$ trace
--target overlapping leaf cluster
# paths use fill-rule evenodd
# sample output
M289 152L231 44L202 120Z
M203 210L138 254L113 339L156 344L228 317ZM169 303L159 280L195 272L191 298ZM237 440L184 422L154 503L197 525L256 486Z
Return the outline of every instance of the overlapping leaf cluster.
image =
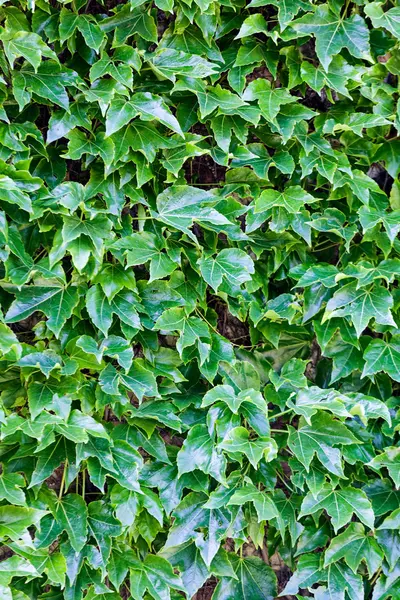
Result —
M189 599L206 583L203 597L218 600L260 600L307 595L319 600L400 600L400 399L400 240L400 97L400 8L393 1L223 0L88 1L6 0L0 7L0 433L0 596L2 600Z

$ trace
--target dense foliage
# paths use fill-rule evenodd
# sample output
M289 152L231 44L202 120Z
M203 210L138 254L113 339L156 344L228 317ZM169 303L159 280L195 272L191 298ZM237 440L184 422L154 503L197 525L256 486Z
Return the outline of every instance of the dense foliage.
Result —
M400 293L397 283L400 273L400 99L400 7L376 1L238 0L144 0L0 1L0 430L0 600L117 600L121 598L165 600L196 597L217 600L268 600L308 595L318 600L400 600Z

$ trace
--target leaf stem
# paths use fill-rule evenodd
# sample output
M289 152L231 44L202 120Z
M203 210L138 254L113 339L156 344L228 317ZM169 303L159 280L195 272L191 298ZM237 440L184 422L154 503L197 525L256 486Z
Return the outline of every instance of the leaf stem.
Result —
M295 491L287 481L282 475L279 471L276 471L277 475L281 480L284 485L285 485L294 495Z
M274 433L282 433L286 434L287 432L288 431L284 429L280 430L282 429L276 429L270 428L270 431Z
M64 464L63 472L60 487L59 494L59 498L60 500L63 494L66 476L66 472L68 467L68 460L66 457Z
M86 474L86 468L84 468L82 472L82 485L81 494L83 499L85 499L85 492Z
M380 575L383 569L379 568L372 578L370 584L372 586L373 586Z
M280 417L293 411L294 410L290 408L288 409L283 411L279 413L273 414L275 415L271 415L270 420L275 420Z

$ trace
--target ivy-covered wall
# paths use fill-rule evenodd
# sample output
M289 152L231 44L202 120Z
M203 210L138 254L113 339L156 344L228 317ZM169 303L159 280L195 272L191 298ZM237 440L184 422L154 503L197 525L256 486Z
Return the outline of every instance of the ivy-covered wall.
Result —
M226 600L287 600L307 596L319 600L400 600L400 385L400 182L400 102L400 7L396 1L336 0L112 0L0 0L0 600L8 600Z

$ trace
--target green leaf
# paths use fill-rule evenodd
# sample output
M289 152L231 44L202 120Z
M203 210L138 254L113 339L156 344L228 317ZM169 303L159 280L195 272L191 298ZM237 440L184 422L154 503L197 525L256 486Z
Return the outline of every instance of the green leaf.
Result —
M335 530L335 532L349 522L354 514L365 524L372 529L374 528L374 513L367 497L363 491L351 487L334 489L327 483L315 497L310 491L304 499L301 508L301 516L314 513L321 509L325 509L332 519L332 524Z
M158 121L173 131L183 137L183 133L179 123L159 96L146 92L144 93L137 93L132 96L128 102L124 100L116 100L112 102L107 112L106 129L106 135L110 136L132 120L137 115L142 121L151 121L156 120Z
M190 431L184 443L177 456L177 463L179 475L190 472L196 469L200 469L205 473L209 474L221 483L225 483L226 458L214 448L212 440L205 425L196 425Z
M112 537L118 537L122 532L122 527L118 520L113 515L111 508L100 501L90 502L88 508L87 519L89 535L93 536L101 550L102 558L105 563L108 559L111 551Z
M235 427L228 432L224 439L219 445L220 448L226 451L230 454L244 454L255 469L262 457L266 459L264 460L270 461L275 458L277 450L275 441L269 438L260 437L259 439L250 440L248 430L243 427Z
M86 542L88 527L87 519L88 519L87 507L82 497L76 494L69 494L55 502L54 511L54 516L61 529L66 532L71 545L76 552L80 552L84 546Z
M295 15L302 9L306 11L311 7L307 2L296 0L252 0L249 6L253 8L254 7L262 6L267 5L272 5L278 7L278 18L281 30L283 31L292 20Z
M269 520L279 516L278 510L272 498L265 493L259 491L255 486L251 484L240 489L236 490L229 500L228 505L242 505L247 502L252 502L256 510L259 521Z
M263 191L256 201L255 206L255 212L258 213L268 210L274 207L283 207L288 213L296 213L303 209L304 205L315 202L316 200L313 196L306 192L299 186L294 186L285 189L282 193L272 189Z
M25 495L21 488L25 486L25 482L23 476L17 473L2 473L0 477L0 498L7 500L11 504L15 505L24 506L26 503Z
M163 558L167 559L172 565L180 569L183 585L188 595L192 597L209 577L209 570L201 557L200 552L194 543L189 542L178 547L163 549L162 554Z
M199 264L201 272L206 282L216 291L221 285L224 279L231 285L241 284L247 281L251 280L251 276L254 272L254 264L251 258L245 252L238 249L224 249L219 252L215 259L210 257L209 258L203 257L199 260Z
M177 75L188 75L201 79L213 74L217 71L218 67L199 56L191 54L170 48L164 48L149 57L150 63L157 74L160 74L175 83Z
M240 558L235 555L230 555L231 560L238 580L223 578L218 584L214 593L215 600L221 600L224 598L234 598L240 600L245 600L248 594L256 600L273 600L276 596L277 591L276 577L274 571L259 558L255 557Z
M321 580L323 576L321 561L321 557L315 554L303 554L299 559L296 570L285 587L282 593L289 594L294 594L298 592L300 588L308 588Z
M212 193L190 186L172 186L157 196L157 213L155 213L155 217L162 222L185 233L196 242L196 238L189 228L196 222L213 225L226 225L230 223L226 217L220 213L210 205L215 204L216 200Z
M368 29L363 18L358 15L354 15L348 18L338 15L331 11L329 5L321 5L316 8L315 13L309 13L290 24L297 32L305 34L313 33L316 39L316 52L325 70L327 71L333 56L339 53L342 48L346 47L353 56L367 60L371 60Z
M203 507L207 498L204 494L192 492L186 496L177 507L173 514L175 518L173 525L170 529L165 548L169 548L186 542L194 539L203 559L207 565L210 565L217 552L220 545L220 541L224 535L229 525L228 514L226 510L220 509L208 509ZM208 537L206 540L195 530L200 527L204 527L208 528Z
M372 537L365 534L364 527L358 523L351 523L344 532L333 539L325 554L324 566L327 566L342 559L344 559L351 569L356 573L360 564L363 559L366 563L371 577L379 568L383 559L383 553L376 540Z
M369 343L364 353L363 357L365 361L362 377L373 375L381 371L383 371L396 381L400 380L400 374L399 370L400 366L400 347L395 343L387 343L380 339L374 339Z
M374 27L378 28L382 27L386 29L394 36L400 39L400 27L399 23L400 17L400 12L398 7L394 7L384 12L382 8L385 4L381 2L371 2L366 6L365 11L366 15L370 18Z
M397 488L399 487L400 483L400 449L396 447L389 447L384 449L382 453L378 455L370 461L369 465L374 468L378 470L382 468L382 467L386 467Z
M324 315L323 322L328 319L335 317L349 316L353 323L359 338L373 317L378 324L397 326L390 311L393 305L393 299L389 292L382 286L375 286L369 289L363 288L358 290L354 283L348 283L336 292L332 299L328 301Z
M18 298L13 301L5 317L7 323L14 323L26 318L36 311L42 311L48 318L47 324L50 329L58 337L62 328L71 315L74 308L77 304L79 299L77 289L75 286L60 287L56 286L37 286L31 285L25 286L18 292Z
M269 31L267 27L267 24L264 18L261 14L253 14L246 18L243 23L238 34L235 39L243 38L249 36L253 35L257 33L264 33L268 35Z
M315 454L316 454L323 465L331 472L340 477L344 477L343 468L341 462L341 451L333 446L338 445L346 445L357 444L359 441L345 425L325 413L319 413L311 419L311 423L296 430L290 426L289 433L288 444L291 449L300 462L308 469Z
M13 577L22 577L37 576L38 572L31 563L17 555L13 555L2 562L0 570L0 588L3 592L3 583L7 586ZM18 596L19 592L13 589L13 594L5 597L8 600L8 598L19 600L24 600L28 597L24 595Z
M100 23L100 29L106 33L115 30L114 37L115 46L121 46L127 38L136 33L149 42L157 42L157 29L153 18L145 12L138 10L131 10L128 5L125 6L113 16L105 19Z
M25 31L21 31L15 32L4 33L0 36L4 46L4 50L11 67L13 68L15 60L20 57L25 58L34 68L36 72L41 62L43 56L56 59L56 55L43 41L39 35Z
M112 140L108 139L103 132L97 133L93 139L87 138L84 133L78 130L74 130L67 134L69 141L67 154L64 155L64 158L68 158L73 160L77 160L81 158L83 154L86 154L94 156L100 156L106 166L110 166L114 157L114 145Z
M0 536L3 541L9 539L17 541L28 533L28 527L35 526L37 527L41 519L46 513L45 511L33 508L28 508L16 506L6 505L0 507Z
M13 81L14 94L21 110L29 103L32 97L32 93L59 106L68 112L69 109L69 99L66 87L71 86L77 87L79 80L77 73L64 68L61 69L57 62L51 61L45 61L35 70L26 66L16 72Z
M96 285L89 289L86 295L86 307L90 317L94 324L102 331L104 335L107 335L109 329L112 323L112 316L113 312L109 301L99 285Z

